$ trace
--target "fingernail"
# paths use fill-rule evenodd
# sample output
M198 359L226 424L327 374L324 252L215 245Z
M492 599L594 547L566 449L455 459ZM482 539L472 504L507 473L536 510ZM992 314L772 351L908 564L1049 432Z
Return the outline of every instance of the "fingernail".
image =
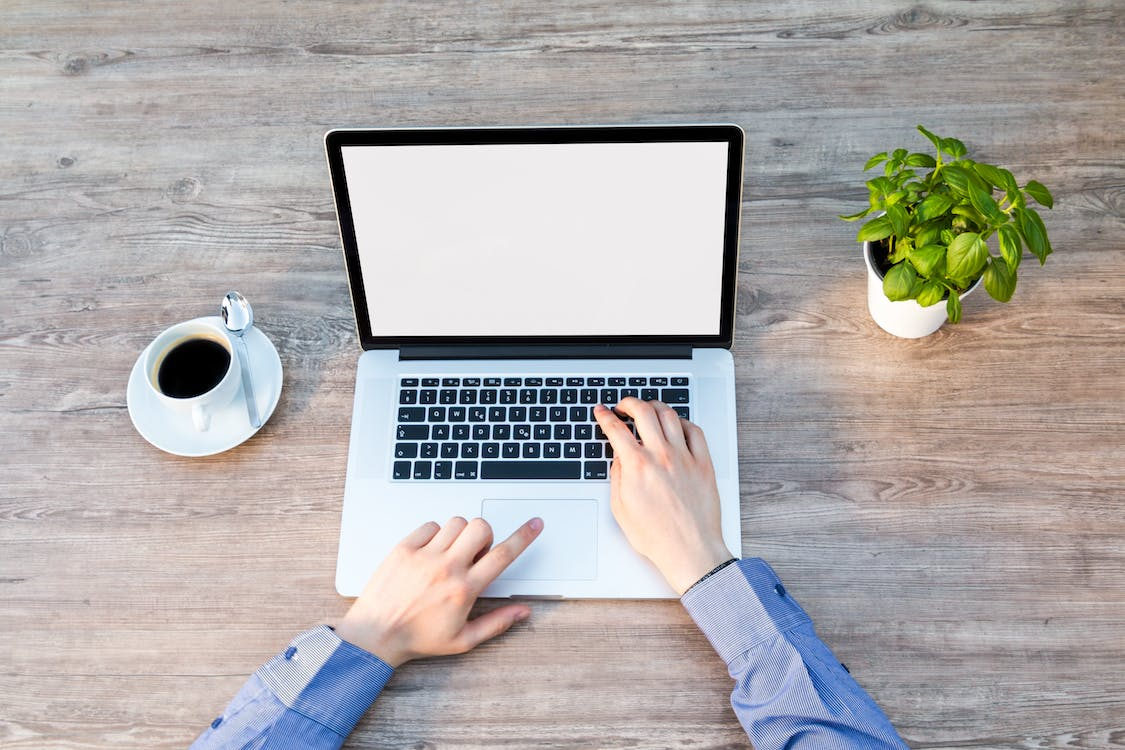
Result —
M544 523L542 519L537 516L529 521L529 525L532 530L537 532L542 530Z
M524 610L517 613L515 617L515 622L521 622L527 620L531 614L530 610Z

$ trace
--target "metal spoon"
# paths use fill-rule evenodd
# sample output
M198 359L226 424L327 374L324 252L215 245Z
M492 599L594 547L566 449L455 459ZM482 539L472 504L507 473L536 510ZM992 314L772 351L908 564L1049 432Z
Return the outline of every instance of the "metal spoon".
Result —
M247 300L238 291L229 291L221 303L221 315L226 329L235 334L239 347L242 379L250 424L255 428L259 428L261 424L251 378L248 352L243 336L253 327L253 311Z

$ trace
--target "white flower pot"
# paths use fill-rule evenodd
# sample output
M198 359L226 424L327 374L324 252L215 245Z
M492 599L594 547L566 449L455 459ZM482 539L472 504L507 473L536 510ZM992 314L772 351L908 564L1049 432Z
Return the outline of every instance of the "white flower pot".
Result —
M914 300L892 301L887 298L883 290L883 277L874 264L871 256L872 246L870 242L865 242L863 249L864 258L867 268L868 309L873 319L882 329L893 335L904 338L920 338L931 334L938 330L947 320L946 300L943 300L929 307L923 307ZM961 301L982 283L979 278L968 290L960 295Z

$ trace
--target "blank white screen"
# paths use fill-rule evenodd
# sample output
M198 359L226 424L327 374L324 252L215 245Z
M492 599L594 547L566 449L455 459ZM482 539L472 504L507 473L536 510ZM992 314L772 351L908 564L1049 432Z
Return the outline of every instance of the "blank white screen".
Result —
M348 146L342 152L365 293L373 336L500 336L715 335L719 333L728 145L723 142L652 143Z

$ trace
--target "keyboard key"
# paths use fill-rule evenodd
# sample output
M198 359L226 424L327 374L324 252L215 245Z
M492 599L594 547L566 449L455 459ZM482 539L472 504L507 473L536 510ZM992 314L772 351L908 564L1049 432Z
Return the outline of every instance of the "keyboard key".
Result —
M502 382L500 378L485 378L483 382L485 387L497 387L501 386Z
M496 442L487 442L482 445L481 456L486 459L499 458L500 456L500 444Z
M437 388L440 384L440 380L437 378L423 378L421 381L421 386L427 388Z
M651 377L650 380L650 385L653 386L663 387L668 385L668 377Z
M589 424L578 424L574 426L574 436L576 440L591 440L593 437L593 425Z
M452 439L460 441L469 439L470 435L470 426L467 424L456 424L452 426Z
M598 401L598 389L588 388L580 390L580 403L585 404L596 404Z
M465 407L450 407L448 411L448 420L451 422L465 422L467 412Z
M480 378L464 378L462 381L462 385L465 387L479 387L481 383Z
M571 422L584 422L588 421L589 413L589 408L580 406L578 407L570 407L569 413Z
M461 390L459 393L459 403L465 405L469 405L477 403L477 391L473 390Z
M593 480L606 479L608 475L608 466L607 462L601 461L587 461L584 465L584 469L583 478Z
M472 428L472 439L479 441L488 440L490 436L490 429L489 425L485 424L483 425L474 425Z
M502 406L489 407L488 414L488 422L503 422L507 420L507 408Z
M435 440L445 440L449 439L450 433L450 426L445 424L441 424L432 426L431 438Z
M690 420L690 412L689 407L685 406L677 405L672 407L677 413L681 418Z
M578 389L569 388L561 391L560 394L560 402L564 404L573 404L578 402Z
M614 388L605 388L601 390L601 403L608 405L616 404L619 399L618 391Z
M587 385L594 387L603 387L606 383L604 377L591 377L587 379Z
M512 422L521 422L527 420L527 407L513 407L509 408L508 420Z
M641 394L640 396L641 400L646 401L657 400L659 396L659 391L655 388L646 388L641 390Z
M426 442L421 444L421 450L420 454L422 458L430 459L437 458L439 454L439 447L437 442Z
M524 404L534 404L538 403L538 393L536 389L525 388L519 391L519 403Z
M524 379L524 385L531 387L538 387L543 385L543 379L540 377L528 377Z
M432 472L432 465L430 461L415 461L413 467L413 479L430 479Z
M665 388L661 390L661 396L660 400L668 404L679 404L688 403L689 399L689 393L688 389L672 388Z
M441 384L443 388L447 388L456 387L460 386L460 378L448 377L443 379Z
M585 458L594 459L602 458L602 444L598 442L590 442L585 444L584 453Z
M557 442L551 442L543 444L543 458L557 458L561 457L561 444Z
M439 392L439 402L442 404L453 404L457 403L457 391L452 389L444 389Z
M572 426L569 424L555 424L553 430L553 439L563 441L571 439L572 433Z
M481 404L495 404L498 400L498 391L494 389L485 389L480 391L479 398Z
M448 461L437 461L434 465L434 479L450 479L452 476L452 462Z
M620 391L620 398L623 400L628 397L639 398L639 390L636 388L621 388Z
M616 387L625 386L627 382L625 377L610 377L607 382L609 386Z
M563 451L565 458L581 458L581 443L569 442L564 445Z
M630 377L628 380L628 385L636 387L643 387L648 385L647 378L645 377Z
M522 453L522 457L526 459L536 459L540 457L540 444L533 442L527 442L523 444Z
M436 406L434 407L430 407L427 411L427 417L429 421L434 423L447 421L446 420L447 411L445 407Z
M561 387L564 383L563 379L558 377L545 378L545 385L551 387Z
M499 402L503 404L514 404L518 402L518 391L515 389L502 389L499 393Z
M536 480L558 480L577 479L581 478L581 464L577 461L569 461L550 460L546 461L483 461L480 468L481 478L485 480Z
M532 429L530 424L517 424L519 425L514 425L513 430L514 439L519 440L530 440L532 435Z
M512 458L518 458L520 454L520 444L516 443L508 443L504 443L502 447L502 456L507 459Z
M566 421L567 412L567 408L562 406L552 406L549 411L549 420L552 422L562 422Z
M425 389L419 392L419 403L424 404L433 404L437 403L438 391L435 389Z
M529 408L529 419L533 422L543 422L547 420L547 407L537 406Z
M478 443L470 442L462 443L460 454L461 458L479 458L479 449L480 447Z
M585 385L585 379L581 377L567 377L566 380L566 386L571 387L581 387Z
M478 479L478 465L476 461L457 461L454 466L454 479Z
M400 390L399 404L415 404L418 400L418 390Z
M402 378L400 382L401 387L416 387L420 384L417 378Z
M511 425L505 424L497 424L493 426L492 435L493 439L498 440L509 440L511 436Z
M409 424L405 425L398 425L396 432L396 438L403 441L408 440L425 440L429 438L429 425L423 424Z
M680 376L682 377L675 377L671 378L671 386L689 386L689 378Z
M522 378L516 377L505 377L502 384L506 387L520 387L523 383Z
M477 406L473 406L468 409L468 420L471 422L484 422L487 418L487 410L485 407Z
M393 464L393 479L409 479L412 474L412 467L410 461L395 461Z
M403 423L419 423L425 421L426 409L423 407L400 407L398 411L398 422Z
M457 443L446 442L448 443L442 443L440 452L442 458L456 458L459 453L459 448Z
M533 436L535 440L549 440L551 436L551 427L547 424L536 424L533 428Z

